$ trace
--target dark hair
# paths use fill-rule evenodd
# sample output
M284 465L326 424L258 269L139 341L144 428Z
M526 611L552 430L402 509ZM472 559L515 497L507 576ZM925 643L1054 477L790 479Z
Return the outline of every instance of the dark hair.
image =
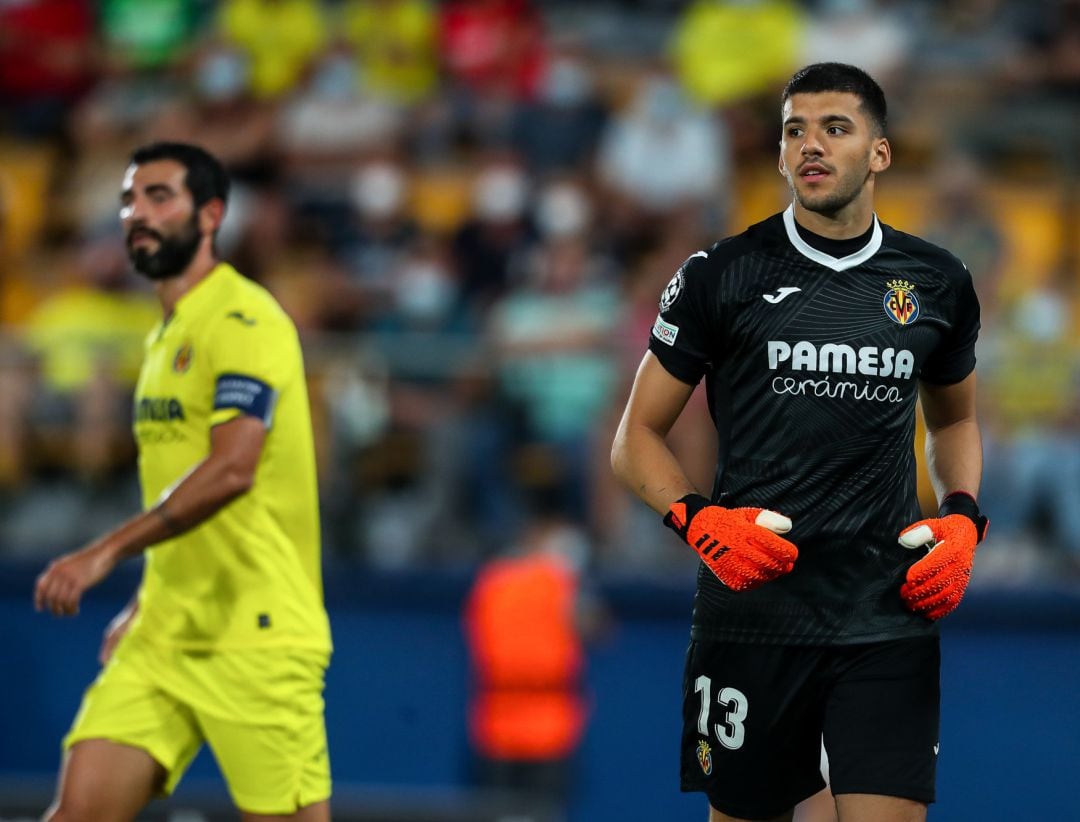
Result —
M221 162L204 149L196 145L174 142L155 142L137 148L130 157L130 163L138 165L163 160L174 160L186 168L185 185L191 193L195 207L200 207L215 197L226 203L230 186L230 180Z
M833 62L810 64L795 73L784 88L781 97L782 104L795 94L810 93L839 92L851 93L860 99L860 107L880 135L884 135L887 125L887 106L884 93L878 83L863 70L851 65Z

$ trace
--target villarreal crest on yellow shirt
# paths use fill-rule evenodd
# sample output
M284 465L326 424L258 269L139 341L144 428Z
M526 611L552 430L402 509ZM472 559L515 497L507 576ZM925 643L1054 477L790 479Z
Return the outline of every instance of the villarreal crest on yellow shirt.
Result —
M286 647L330 651L329 626L323 603L320 563L320 533L313 438L302 356L295 326L269 293L225 264L221 264L179 300L172 315L151 332L136 392L134 429L139 451L139 469L144 506L148 508L209 454L211 428L242 415L256 416L265 422L267 434L252 488L191 531L148 549L136 623L131 632L144 640L194 650Z

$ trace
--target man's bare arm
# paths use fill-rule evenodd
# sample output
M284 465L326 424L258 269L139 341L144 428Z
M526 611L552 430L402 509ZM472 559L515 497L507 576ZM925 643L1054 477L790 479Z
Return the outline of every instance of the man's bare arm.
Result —
M150 546L191 530L251 488L266 435L264 423L255 417L243 416L212 428L210 454L164 494L153 508L136 516L89 544L52 562L38 579L35 588L35 606L61 616L77 613L79 601L83 592L106 577L120 560L137 555Z
M647 352L638 369L630 396L612 445L611 462L615 474L629 489L660 514L666 513L673 502L690 493L697 493L664 439L689 400L694 388L671 375L651 352Z
M672 376L651 353L647 353L641 364L612 448L612 466L617 476L647 504L665 517L664 523L695 551L719 580L733 591L750 590L791 571L798 554L796 546L777 535L791 530L791 520L775 512L756 508L728 509L712 504L694 488L666 443L665 437L690 398L693 388Z
M926 451L929 472L939 503L945 495L955 491L963 491L975 498L978 494L982 469L981 437L976 417L976 377L973 371L967 378L953 385L941 386L923 383L920 390L923 413L926 424Z

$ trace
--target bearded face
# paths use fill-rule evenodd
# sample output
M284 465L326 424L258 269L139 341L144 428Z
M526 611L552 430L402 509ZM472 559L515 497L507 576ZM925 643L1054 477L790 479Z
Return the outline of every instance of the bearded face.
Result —
M155 281L168 279L176 276L186 269L193 259L202 240L196 217L193 213L186 222L174 231L156 230L139 223L129 229L126 240L129 257L136 271Z

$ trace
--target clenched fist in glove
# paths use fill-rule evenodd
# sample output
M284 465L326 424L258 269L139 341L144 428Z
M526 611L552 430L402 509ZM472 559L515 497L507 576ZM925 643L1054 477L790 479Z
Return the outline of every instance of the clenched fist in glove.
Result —
M707 498L697 494L688 494L672 504L663 522L694 549L717 578L734 591L750 590L790 572L798 555L796 546L776 534L787 533L792 528L790 519L768 509L754 508L728 509L711 503Z
M955 492L945 497L939 509L938 517L920 521L909 526L900 533L899 540L901 545L912 549L931 544L928 554L908 568L905 582L899 590L909 610L935 621L956 608L964 594L970 578L976 547L984 536L988 525L987 517L981 515L973 497L964 492Z

